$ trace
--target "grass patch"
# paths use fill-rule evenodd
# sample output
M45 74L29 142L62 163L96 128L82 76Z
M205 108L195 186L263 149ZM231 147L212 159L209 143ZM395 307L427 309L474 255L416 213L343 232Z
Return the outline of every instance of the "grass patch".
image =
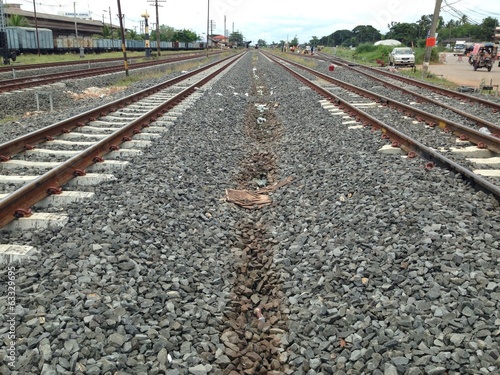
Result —
M4 125L12 123L19 121L19 120L21 116L14 116L10 115L5 117L0 117L0 125Z
M72 53L53 55L41 55L39 56L35 54L22 54L18 56L15 62L11 61L11 65L24 65L41 64L57 62L85 61L90 60L102 59L123 58L123 52L109 52L111 53L99 54L86 54L84 58L80 58L79 54L72 54ZM144 54L137 52L132 53L127 53L127 58L136 58L143 57Z
M425 72L419 68L414 70L410 69L408 70L399 70L400 74L410 78L427 82L433 84L437 86L442 86L449 89L453 90L458 89L459 85L455 83L442 78L441 76L433 74L429 72Z
M157 70L149 72L141 72L141 74L132 74L123 78L116 82L115 86L122 87L128 87L134 83L139 82L144 80L161 78L178 72L195 70L201 65L206 63L206 61L189 61L187 62L170 64L163 69L159 71Z
M57 54L50 55L24 54L18 55L15 62L10 61L12 66L21 65L43 64L47 63L60 62L83 61L90 61L100 59L114 59L123 58L123 52L119 51L120 52L112 52L97 54L87 53L84 58L80 58L79 54L75 53ZM146 58L144 52L127 52L127 59L141 59L148 62L151 58ZM188 51L162 51L160 58L185 53ZM157 59L157 56L152 58Z
M276 54L281 56L283 59L287 59L295 62L305 66L312 69L316 69L318 67L318 63L316 60L305 57L304 56L304 55L293 53L278 52Z

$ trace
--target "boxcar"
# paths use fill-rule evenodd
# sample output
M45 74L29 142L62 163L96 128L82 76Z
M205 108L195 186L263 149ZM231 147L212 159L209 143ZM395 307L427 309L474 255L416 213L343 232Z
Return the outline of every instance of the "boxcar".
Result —
M52 30L45 28L38 28L38 41L37 38L37 29L29 27L16 27L10 26L6 27L7 33L11 35L13 44L9 45L9 49L15 49L15 34L17 34L17 49L23 52L33 53L38 51L39 48L42 52L48 52L52 51L54 47Z

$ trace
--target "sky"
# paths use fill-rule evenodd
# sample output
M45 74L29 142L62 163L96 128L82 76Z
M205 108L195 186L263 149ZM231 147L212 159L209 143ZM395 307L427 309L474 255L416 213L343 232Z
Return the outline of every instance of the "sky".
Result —
M209 33L217 34L239 32L243 35L245 40L256 42L261 38L268 43L291 40L296 36L300 42L308 42L315 36L320 38L342 29L352 30L359 25L370 25L384 34L388 31L387 25L393 22L416 22L424 15L434 14L435 0L350 0L344 1L332 0L82 0L74 1L42 0L3 0L4 4L21 4L23 10L32 11L36 7L36 12L53 14L76 13L88 13L95 20L104 20L109 24L109 11L111 10L113 25L118 25L118 1L121 6L125 27L141 32L142 13L149 14L149 24L152 29L157 22L155 2L158 2L159 23L179 29L188 29L194 31L205 40L208 20L212 20L213 26ZM458 19L463 13L479 23L486 17L490 16L500 20L500 0L443 0L440 14L445 20Z

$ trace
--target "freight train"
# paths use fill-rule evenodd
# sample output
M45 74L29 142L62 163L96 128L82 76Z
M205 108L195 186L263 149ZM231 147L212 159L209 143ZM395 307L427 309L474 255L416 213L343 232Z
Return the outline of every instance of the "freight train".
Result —
M43 28L38 28L38 39L37 36L37 29L29 27L14 27L5 27L5 31L0 33L0 53L4 59L4 63L10 58L15 60L16 56L24 53L33 54L46 54L83 53L99 53L122 50L122 39L99 39L88 37L62 36L54 37L51 29ZM160 41L160 50L204 50L205 44L201 42L192 43ZM125 39L125 46L128 51L145 51L145 40L137 40ZM150 50L155 51L158 49L156 40L150 40Z

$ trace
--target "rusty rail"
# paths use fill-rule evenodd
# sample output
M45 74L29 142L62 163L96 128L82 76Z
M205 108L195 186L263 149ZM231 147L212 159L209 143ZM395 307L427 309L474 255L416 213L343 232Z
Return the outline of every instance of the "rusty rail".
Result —
M94 145L20 188L0 201L0 229L18 217L20 212L29 212L30 208L38 202L43 199L75 177L83 175L88 167L100 161L102 156L116 149L123 143L129 140L143 128L153 122L194 92L198 87L202 86L233 64L244 55L240 55L237 59L232 59L223 66L196 83L190 86L156 108L148 112ZM158 91L168 84L164 83L139 94L141 98ZM186 74L169 81L180 81L209 68L204 67L194 72ZM41 130L22 138L45 139ZM80 116L74 117L66 122L74 122L78 119L90 119L92 115L88 112ZM16 141L12 141L9 150L20 150L21 144ZM51 132L55 131L59 132L66 121L51 128ZM116 102L104 107L110 110ZM102 108L91 112L96 115Z
M334 104L345 110L366 126L371 126L376 129L380 129L383 133L393 141L397 142L399 147L408 153L412 152L445 168L456 171L462 175L465 180L469 181L471 185L485 192L490 193L498 200L500 200L500 188L482 177L463 167L434 150L424 145L418 141L402 133L396 129L372 116L357 108L331 92L313 83L307 78L294 71L285 65L280 63L276 58L266 54L270 59L292 74L296 78ZM498 140L493 137L487 137L492 141L498 146ZM355 88L355 92L362 95L363 90L359 88ZM310 70L310 69L299 66L303 69ZM322 74L318 73L322 78ZM327 81L333 82L331 79Z

